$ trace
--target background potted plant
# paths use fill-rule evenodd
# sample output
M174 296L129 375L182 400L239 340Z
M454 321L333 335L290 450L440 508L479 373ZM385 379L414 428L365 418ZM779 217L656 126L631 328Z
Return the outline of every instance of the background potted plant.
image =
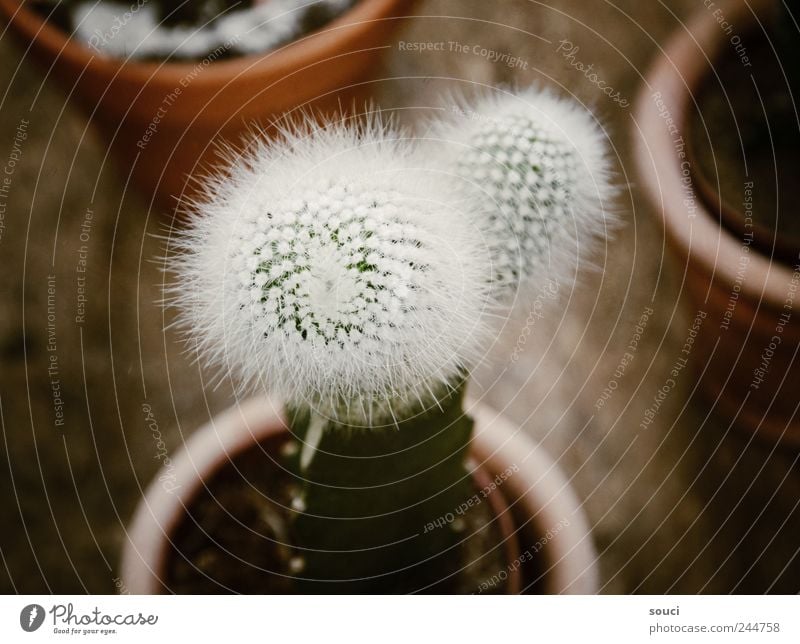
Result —
M214 142L220 139L236 145L242 135L256 127L268 128L276 118L299 107L327 112L351 104L364 90L363 82L375 71L378 54L413 3L402 0L255 0L245 3L228 0L206 0L179 4L160 2L71 2L0 0L0 13L36 59L76 97L106 137L119 165L149 197L157 199L162 206L174 207L179 197L194 195L195 185L186 181L220 160Z
M584 111L546 94L531 91L478 100L473 112L482 118L443 124L421 144L373 119L355 128L340 121L318 128L311 121L283 134L280 144L257 140L232 166L231 174L211 180L188 228L178 235L171 294L194 351L242 386L269 394L224 414L197 434L148 492L134 520L122 563L125 583L133 592L229 590L248 592L514 592L537 589L552 592L592 592L597 588L593 552L584 516L565 479L537 447L496 414L464 398L467 377L490 343L501 303L548 274L547 265L575 261L574 244L595 237L604 218L602 202L612 194L598 126Z
M799 131L790 91L797 82L797 64L784 30L796 30L778 3L761 0L749 3L726 2L699 9L684 31L676 34L652 67L637 105L636 122L637 164L647 193L663 217L667 238L680 261L686 262L685 287L693 310L707 311L693 354L702 389L717 411L741 427L786 444L800 445L800 433L794 384L800 374L796 351L800 338L800 323L793 309L800 275L800 250L796 219L787 205Z

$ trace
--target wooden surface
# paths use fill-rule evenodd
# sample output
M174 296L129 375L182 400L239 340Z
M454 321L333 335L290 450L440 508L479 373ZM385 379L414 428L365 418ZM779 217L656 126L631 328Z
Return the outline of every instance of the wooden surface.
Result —
M598 258L598 270L583 269L578 284L561 288L558 299L531 293L541 318L522 309L512 316L472 388L539 439L571 478L593 526L604 592L798 592L800 588L800 515L797 511L800 488L795 454L759 444L726 426L693 392L693 373L683 371L649 427L639 425L678 356L693 316L680 305L683 269L668 258L658 220L639 194L630 151L632 109L609 99L573 63L593 64L598 77L631 103L652 55L697 2L590 1L434 0L420 3L417 18L400 33L399 40L447 42L446 51L419 53L389 49L382 81L373 85L376 101L412 127L443 104L448 91L478 85L538 83L575 94L594 108L607 126L623 191L618 210L625 225ZM206 375L186 358L157 305L162 277L158 261L165 222L115 173L102 142L59 88L4 35L0 40L0 166L15 157L0 233L0 365L0 407L3 433L0 496L2 512L0 591L114 592L124 525L165 452L176 449L184 436L234 399L227 387L214 388ZM653 310L623 375L615 376L642 314ZM520 58L514 68L473 52L474 45ZM77 324L80 268L86 263L85 318ZM55 424L54 380L63 403L64 426ZM571 61L558 48L563 39L579 47ZM617 387L603 406L596 403L612 379ZM517 345L527 318L532 322L524 344Z

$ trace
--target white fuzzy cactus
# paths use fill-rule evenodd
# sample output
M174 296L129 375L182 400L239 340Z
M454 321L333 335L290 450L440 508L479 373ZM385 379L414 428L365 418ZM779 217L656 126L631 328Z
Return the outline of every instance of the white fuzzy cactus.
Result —
M604 134L591 114L575 102L557 98L549 93L530 88L519 93L498 93L458 107L453 117L434 128L433 139L443 163L471 185L476 199L485 202L487 233L494 249L494 280L508 292L515 290L525 280L569 277L579 261L586 258L593 240L605 236L614 223L614 217L606 210L613 193Z
M294 406L311 406L326 415L371 423L402 412L407 406L429 400L444 385L452 384L479 358L486 339L483 313L488 307L489 250L474 224L475 216L443 176L424 164L408 141L374 122L356 130L335 123L313 133L310 126L285 134L283 144L254 143L255 148L233 167L230 175L210 182L206 201L197 206L192 226L177 239L181 251L174 266L177 278L171 292L201 356L232 374L243 386L258 385Z

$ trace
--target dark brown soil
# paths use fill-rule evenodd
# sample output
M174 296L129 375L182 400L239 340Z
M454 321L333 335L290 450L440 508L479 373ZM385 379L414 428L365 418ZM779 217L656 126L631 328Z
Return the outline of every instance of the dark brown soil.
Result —
M280 465L280 452L292 444L281 438L260 444L263 449L252 449L234 459L215 475L187 510L186 518L176 531L166 577L166 592L181 594L239 593L246 594L286 594L295 592L292 569L301 562L301 555L294 550L291 541L292 500L299 489L295 477ZM454 520L467 538L462 545L463 572L437 585L433 590L438 593L466 594L471 593L496 594L505 592L505 583L497 578L505 576L509 562L505 558L501 534L488 502L481 502ZM397 590L387 587L386 594Z
M713 215L720 216L719 197L724 205L722 216L724 225L744 240L746 232L754 232L753 244L765 254L774 256L791 263L796 263L800 245L800 215L797 211L794 195L800 175L800 165L798 125L785 74L792 78L792 67L799 62L787 58L779 60L773 48L778 46L778 38L769 39L762 33L750 32L742 38L743 50L753 66L746 66L731 44L726 48L725 55L716 61L712 71L696 97L699 110L693 110L689 125L689 146L693 161L693 173ZM751 182L752 202L747 208L743 205L746 200L745 186ZM745 227L745 214L752 215L752 226Z

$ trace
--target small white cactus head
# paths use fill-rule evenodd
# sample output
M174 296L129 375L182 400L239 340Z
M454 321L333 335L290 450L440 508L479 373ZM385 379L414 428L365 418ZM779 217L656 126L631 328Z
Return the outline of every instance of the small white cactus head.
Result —
M428 399L445 384L454 384L479 356L485 337L489 251L464 204L450 189L444 177L421 165L410 144L376 122L354 130L335 123L313 133L310 125L285 135L283 144L255 143L255 149L234 166L230 177L214 180L204 203L198 204L191 228L180 236L173 296L201 356L232 374L243 386L260 385L292 406L303 406L348 422L380 423Z
M593 240L606 234L615 218L606 211L613 192L604 134L590 113L575 103L538 90L529 89L516 94L504 93L483 97L474 103L465 102L454 109L455 115L435 130L434 143L440 146L442 140L447 141L446 152L452 171L472 185L477 198L483 200L486 211L486 228L493 247L494 281L509 291L514 291L522 280L569 277L578 261L584 258Z

